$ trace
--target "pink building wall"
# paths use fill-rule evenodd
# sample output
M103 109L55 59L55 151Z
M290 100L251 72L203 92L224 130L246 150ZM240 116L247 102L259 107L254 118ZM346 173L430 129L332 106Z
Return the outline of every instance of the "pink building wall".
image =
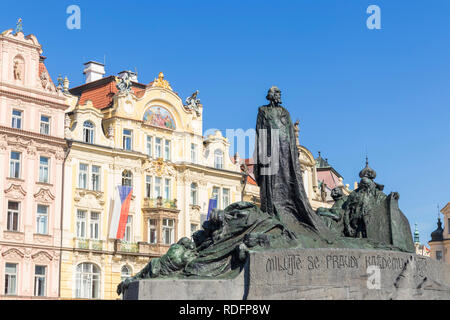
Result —
M41 56L41 46L33 35L25 37L23 33L13 34L12 30L7 30L0 35L0 299L40 298L45 299L58 297L61 235L61 218L62 176L65 144L64 137L64 112L66 108L64 95L56 89L49 76ZM16 289L14 295L5 295L6 263L16 264ZM18 231L7 230L8 201L19 202ZM35 297L35 266L46 266L44 296ZM46 234L37 233L37 208L39 204L48 207ZM20 152L20 178L10 178L10 161L11 151ZM39 182L39 161L41 156L49 158L49 183ZM23 111L21 129L12 128L12 109ZM50 134L40 134L41 114L50 117Z

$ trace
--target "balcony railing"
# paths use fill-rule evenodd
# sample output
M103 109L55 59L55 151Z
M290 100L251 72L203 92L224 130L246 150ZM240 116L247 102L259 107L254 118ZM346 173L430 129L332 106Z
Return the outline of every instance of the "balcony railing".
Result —
M171 200L164 199L161 197L157 197L159 198L144 198L144 207L149 208L160 208L177 209L177 199Z
M117 247L117 251L126 252L138 253L139 251L139 247L137 243L127 242L119 242Z
M75 238L75 248L87 250L103 251L103 245L104 241L102 240L88 239L79 238Z

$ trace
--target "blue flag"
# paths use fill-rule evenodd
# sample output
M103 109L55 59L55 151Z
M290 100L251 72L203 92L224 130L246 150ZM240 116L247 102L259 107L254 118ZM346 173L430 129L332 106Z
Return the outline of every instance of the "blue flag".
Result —
M208 211L206 220L209 220L211 212L212 212L212 210L217 208L217 199L215 198L211 199L209 201Z

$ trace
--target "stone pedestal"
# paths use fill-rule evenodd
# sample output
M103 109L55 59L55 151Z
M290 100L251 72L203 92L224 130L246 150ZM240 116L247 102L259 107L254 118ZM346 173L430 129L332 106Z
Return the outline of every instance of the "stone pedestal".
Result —
M151 279L132 282L124 294L124 299L154 300L199 300L284 299L377 299L450 299L450 266L429 258L406 253L389 251L352 249L325 249L304 249L270 250L250 253L244 269L236 278L224 280L198 279Z

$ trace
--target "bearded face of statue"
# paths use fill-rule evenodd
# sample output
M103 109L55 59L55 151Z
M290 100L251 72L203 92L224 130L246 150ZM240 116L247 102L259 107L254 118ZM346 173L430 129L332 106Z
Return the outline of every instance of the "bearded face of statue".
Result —
M282 101L281 100L281 91L275 86L274 86L269 89L266 99L270 101L272 106L277 106L281 105Z
M331 193L331 197L336 201L337 200L343 196L343 192L342 192L341 188L337 188L339 187L332 189Z

